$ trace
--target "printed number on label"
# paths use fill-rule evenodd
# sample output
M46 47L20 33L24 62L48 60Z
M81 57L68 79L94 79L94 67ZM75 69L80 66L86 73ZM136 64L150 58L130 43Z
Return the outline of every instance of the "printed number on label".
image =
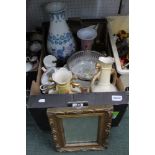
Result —
M122 101L122 96L118 95L112 95L112 101Z

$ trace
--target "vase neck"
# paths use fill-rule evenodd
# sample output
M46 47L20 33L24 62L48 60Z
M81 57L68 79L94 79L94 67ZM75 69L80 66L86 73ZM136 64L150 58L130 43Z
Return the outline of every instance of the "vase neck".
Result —
M50 21L55 22L55 23L65 21L65 11L63 10L58 12L53 12L49 13L50 17Z

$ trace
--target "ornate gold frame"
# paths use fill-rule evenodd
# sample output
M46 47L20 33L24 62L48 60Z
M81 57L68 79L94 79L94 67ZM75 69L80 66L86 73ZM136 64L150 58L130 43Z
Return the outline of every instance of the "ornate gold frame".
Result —
M80 108L66 107L68 108L48 108L47 110L47 114L51 128L53 138L56 148L57 151L62 152L69 151L69 152L73 151L77 151L82 150L80 151L95 150L102 150L107 147L107 145L106 140L109 134L111 126L112 116L113 106L111 105L103 105L99 106L95 105L97 106L88 106ZM98 130L97 141L95 142L78 143L70 144L66 144L65 139L63 124L63 118L71 118L78 117L82 117L84 116L99 116Z

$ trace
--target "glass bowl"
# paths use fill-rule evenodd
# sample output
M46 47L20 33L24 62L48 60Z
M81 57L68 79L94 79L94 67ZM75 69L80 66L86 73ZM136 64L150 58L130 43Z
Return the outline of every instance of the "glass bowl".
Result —
M99 57L104 55L101 54L101 53L94 51L81 51L74 53L67 61L67 66L72 73L78 78L82 80L91 80L95 74L96 73L96 69L95 67Z

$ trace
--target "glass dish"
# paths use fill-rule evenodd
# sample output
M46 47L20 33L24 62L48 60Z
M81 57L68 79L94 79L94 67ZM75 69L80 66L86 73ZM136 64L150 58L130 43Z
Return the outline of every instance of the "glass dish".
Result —
M67 62L67 66L72 72L76 77L82 80L91 80L94 75L96 72L95 65L96 67L96 62L97 62L99 57L104 55L101 54L101 53L94 51L81 51L77 52L70 57Z

